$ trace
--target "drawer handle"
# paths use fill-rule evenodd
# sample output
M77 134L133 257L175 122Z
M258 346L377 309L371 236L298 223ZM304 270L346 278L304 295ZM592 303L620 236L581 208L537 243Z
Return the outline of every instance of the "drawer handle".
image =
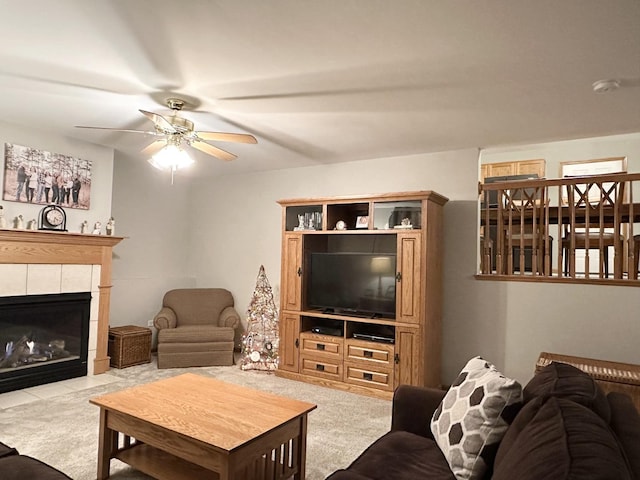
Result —
M316 349L319 350L324 351L325 349L325 345L323 344L318 344L320 343L316 344Z
M373 379L373 375L374 374L365 372L364 374L363 372L363 379L368 381L372 381Z
M319 371L324 371L325 367L323 364L316 364L316 370Z
M363 356L367 358L373 358L373 353L372 351L364 350L363 352Z

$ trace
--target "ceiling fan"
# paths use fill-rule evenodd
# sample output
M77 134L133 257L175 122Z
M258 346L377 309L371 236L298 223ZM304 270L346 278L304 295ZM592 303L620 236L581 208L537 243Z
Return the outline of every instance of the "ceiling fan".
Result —
M249 134L202 131L195 131L193 122L178 115L187 102L179 98L168 98L165 103L174 112L170 117L143 110L138 110L153 122L156 131L149 131L113 128L106 127L76 126L78 128L98 129L152 135L160 138L154 141L142 150L143 154L153 157L164 149L172 148L182 150L182 145L186 144L205 153L226 161L230 161L238 157L234 154L210 144L206 141L215 141L257 144L256 137Z

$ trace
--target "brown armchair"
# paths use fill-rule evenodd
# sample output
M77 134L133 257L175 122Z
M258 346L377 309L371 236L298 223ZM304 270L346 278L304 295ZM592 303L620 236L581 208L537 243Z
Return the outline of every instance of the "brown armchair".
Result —
M233 365L234 339L236 330L240 325L240 318L234 307L234 299L229 291L219 288L194 288L192 289L176 289L168 291L163 298L163 306L154 319L154 325L158 331L158 368L227 365Z

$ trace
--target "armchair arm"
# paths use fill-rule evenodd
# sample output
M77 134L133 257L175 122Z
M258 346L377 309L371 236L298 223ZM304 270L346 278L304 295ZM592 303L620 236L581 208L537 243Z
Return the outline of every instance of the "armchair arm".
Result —
M175 312L171 308L167 307L163 307L154 318L153 322L155 327L159 330L167 328L175 328L177 325L177 318Z
M240 324L240 319L239 315L233 306L228 306L223 309L220 315L219 320L219 327L230 327L235 330Z
M394 393L392 409L392 423L391 430L400 430L409 432L429 438L433 438L430 428L430 422L434 412L437 408L444 397L447 391L426 387L421 387L406 385L400 385Z

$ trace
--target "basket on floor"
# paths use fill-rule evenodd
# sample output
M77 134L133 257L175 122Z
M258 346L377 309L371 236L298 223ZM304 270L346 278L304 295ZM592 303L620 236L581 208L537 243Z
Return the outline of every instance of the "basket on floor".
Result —
M110 366L117 368L122 368L151 362L151 330L147 328L134 326L122 326L109 328L108 349L110 360Z

